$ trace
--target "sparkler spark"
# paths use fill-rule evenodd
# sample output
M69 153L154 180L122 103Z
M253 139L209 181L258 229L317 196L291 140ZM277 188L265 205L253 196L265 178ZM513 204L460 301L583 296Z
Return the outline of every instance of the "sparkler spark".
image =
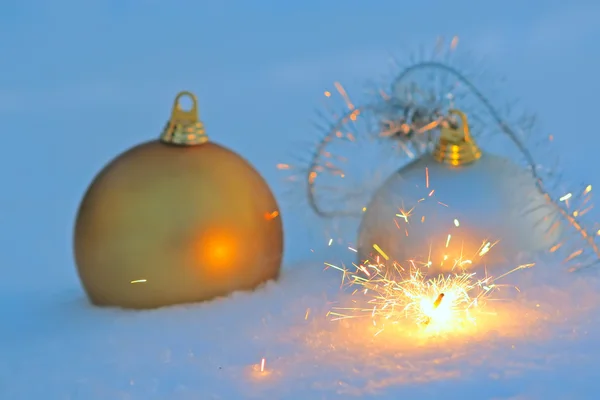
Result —
M249 371L252 378L259 380L266 379L273 376L273 369L266 367L266 357L262 357L259 364L252 365Z

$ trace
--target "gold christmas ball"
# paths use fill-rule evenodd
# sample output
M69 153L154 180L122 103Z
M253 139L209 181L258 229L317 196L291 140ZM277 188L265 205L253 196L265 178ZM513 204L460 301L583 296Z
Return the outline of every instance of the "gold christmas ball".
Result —
M395 261L403 265L418 264L429 275L488 267L518 260L519 256L549 249L560 241L561 231L556 223L557 212L537 186L531 173L503 157L482 152L470 137L465 114L454 111L463 117L463 129L444 129L436 150L421 157L397 171L378 189L364 212L359 231L358 250L360 261L378 258L383 265Z
M91 302L100 305L142 309L207 300L241 290L249 290L278 276L283 254L283 230L278 205L268 185L260 175L246 160L225 147L209 142L198 116L195 96L184 91L176 98L172 116L160 139L141 144L123 153L107 165L92 182L80 205L75 225L74 250L79 276ZM193 105L191 111L182 111L178 100L184 96L192 97Z

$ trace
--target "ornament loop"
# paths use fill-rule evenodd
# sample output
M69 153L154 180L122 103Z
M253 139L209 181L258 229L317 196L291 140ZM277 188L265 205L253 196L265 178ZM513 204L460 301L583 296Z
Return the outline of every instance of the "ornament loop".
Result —
M445 126L440 129L440 137L433 153L433 156L436 161L453 166L460 166L471 163L477 160L481 157L481 151L471 136L467 117L465 113L459 110L453 109L447 113L460 117L461 122L461 126L456 128Z
M173 107L171 115L171 121L176 121L180 123L192 124L199 121L199 116L196 96L192 93L188 91L182 91L175 98ZM183 97L188 97L191 101L192 104L190 110L184 110L181 106L180 102Z
M188 91L182 91L175 98L170 119L163 130L161 137L161 141L168 143L180 145L195 145L204 143L208 141L208 137L205 132L203 123L200 121L196 96L192 93ZM190 110L184 110L181 106L180 102L183 97L187 97L191 99L192 104Z
M451 129L447 128L443 129L441 134L446 136L445 138L449 140L459 142L464 140L466 142L472 142L472 138L470 134L470 130L467 115L463 112L456 109L452 109L448 111L449 116L458 116L460 120L461 124L460 128L456 129Z

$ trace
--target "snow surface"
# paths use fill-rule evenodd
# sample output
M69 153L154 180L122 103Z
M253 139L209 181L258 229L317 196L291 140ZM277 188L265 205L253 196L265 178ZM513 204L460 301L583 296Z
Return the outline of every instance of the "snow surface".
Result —
M369 318L333 322L325 314L334 306L346 305L358 297L340 289L340 272L325 268L320 262L285 268L279 281L271 282L254 292L240 293L211 302L141 312L93 308L78 287L58 293L52 291L3 295L0 313L3 323L0 364L0 399L13 400L70 400L299 399L306 400L331 399L595 399L596 358L600 351L598 335L600 324L598 280L595 272L570 274L540 264L507 277L506 282L518 283L521 292L508 288L499 294L505 301L490 302L473 331L449 337L418 338L411 329L390 329L379 335ZM265 372L260 372L259 363L265 358ZM338 262L337 256L325 261Z

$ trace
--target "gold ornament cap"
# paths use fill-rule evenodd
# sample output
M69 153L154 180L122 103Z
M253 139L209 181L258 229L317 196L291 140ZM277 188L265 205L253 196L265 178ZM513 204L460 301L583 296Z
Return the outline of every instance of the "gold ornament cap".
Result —
M188 91L182 91L175 98L170 120L167 123L161 135L160 140L165 143L186 146L190 146L202 144L208 142L208 137L205 131L203 123L199 120L198 104L196 96L192 93ZM190 110L184 110L181 106L180 102L183 97L188 97L192 103Z
M471 136L467 117L465 113L459 110L449 110L449 114L459 116L461 123L461 127L455 128L445 126L440 129L440 138L433 153L433 157L438 162L453 166L460 166L472 163L479 159L482 154L481 150L477 145Z

